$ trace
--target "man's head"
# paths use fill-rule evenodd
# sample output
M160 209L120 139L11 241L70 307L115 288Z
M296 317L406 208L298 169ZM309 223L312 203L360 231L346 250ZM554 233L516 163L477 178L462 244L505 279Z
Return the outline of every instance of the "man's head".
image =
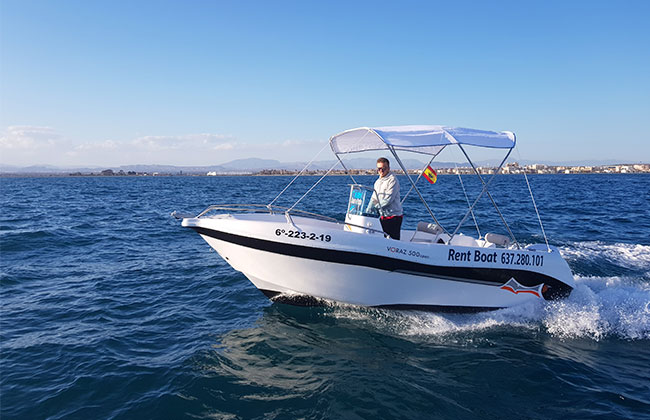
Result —
M389 160L383 157L381 157L377 159L377 170L380 177L384 177L389 174L390 169L390 165Z

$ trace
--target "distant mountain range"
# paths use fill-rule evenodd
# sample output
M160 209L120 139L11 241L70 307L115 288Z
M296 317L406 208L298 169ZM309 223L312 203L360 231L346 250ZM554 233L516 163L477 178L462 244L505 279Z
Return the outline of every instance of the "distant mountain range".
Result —
M240 159L218 165L198 166L152 165L133 165L94 167L61 167L49 165L38 165L22 167L12 165L0 164L0 173L9 174L37 174L98 173L104 170L110 169L116 172L122 171L127 172L151 173L184 174L205 174L209 172L214 172L222 174L235 173L251 173L263 170L279 170L298 171L304 168L307 162L282 162L270 159L249 158L247 159ZM592 160L555 162L545 161L525 161L518 161L522 166L535 163L556 166L597 166L619 164L631 162L597 161ZM348 169L371 169L375 167L376 160L372 158L355 158L343 160ZM330 169L336 162L335 160L314 161L307 170L317 170L321 171ZM427 162L414 159L404 159L403 162L407 169L421 169ZM461 167L470 166L466 163L440 162L434 162L433 167L438 168ZM478 166L496 166L500 162L496 161L481 161L473 162ZM397 166L394 162L393 167Z
M43 165L23 167L0 164L0 173L48 174L69 173L98 173L109 168L115 172L122 171L126 172L167 173L176 174L180 173L187 174L204 174L208 172L227 173L249 173L264 170L281 170L298 171L304 168L308 162L281 162L277 160L253 158L234 160L220 165L198 166L152 165L130 165L98 167L59 167L48 165ZM370 158L345 159L345 166L350 169L367 169L374 168L376 163L375 159ZM308 169L321 171L330 169L338 161L332 160L312 162ZM425 163L414 159L402 160L407 169L420 169Z

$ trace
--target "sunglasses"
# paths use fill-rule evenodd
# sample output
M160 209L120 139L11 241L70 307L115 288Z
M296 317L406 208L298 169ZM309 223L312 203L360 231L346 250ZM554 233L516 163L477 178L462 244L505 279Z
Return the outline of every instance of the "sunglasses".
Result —
M388 169L385 167L377 167L378 172L379 171L383 171Z

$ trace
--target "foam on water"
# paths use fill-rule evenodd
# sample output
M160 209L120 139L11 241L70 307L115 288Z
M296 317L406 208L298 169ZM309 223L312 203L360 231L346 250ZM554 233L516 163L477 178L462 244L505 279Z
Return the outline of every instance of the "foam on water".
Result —
M587 277L576 279L577 286L568 299L548 302L538 301L496 311L474 314L445 314L369 309L345 305L335 305L331 314L332 317L349 319L368 323L371 327L403 336L422 337L445 337L462 335L469 339L477 338L477 334L499 328L513 328L528 331L544 331L552 336L563 339L586 338L598 341L608 337L613 337L629 340L650 340L650 285L639 282L635 279L615 277L604 278Z
M585 242L578 242L559 247L560 251L564 258L571 260L585 260L604 259L612 263L629 268L645 270L646 274L650 273L650 246L638 244L618 243L610 244L599 241L589 241Z
M597 340L609 336L615 336L626 339L650 339L650 288L648 284L639 282L637 278L611 277L605 278L591 277L577 278L577 284L576 288L568 299L562 301L550 302L545 306L544 315L542 322L549 333L561 337L589 337Z
M606 261L617 271L625 272L632 275L600 276L576 276L576 288L567 299L549 302L543 301L533 302L493 312L465 315L433 314L428 313L369 310L340 305L333 316L367 321L379 328L388 328L398 335L411 336L447 336L457 334L471 334L497 328L518 328L527 330L544 331L550 335L564 339L585 338L596 340L613 337L629 340L650 340L650 246L624 243L609 244L594 241L576 243L559 248L563 255L570 263L583 264Z
M551 302L543 301L533 302L497 311L474 314L443 314L372 309L333 303L331 317L366 322L372 327L403 336L446 337L453 335L475 335L495 328L514 328L532 331L541 331L562 339L585 338L596 340L612 337L628 340L650 340L650 246L645 245L620 243L610 244L598 241L573 243L559 248L561 252L570 263L582 264L607 261L617 271L626 272L632 275L600 276L587 275L575 277L576 287L568 298Z

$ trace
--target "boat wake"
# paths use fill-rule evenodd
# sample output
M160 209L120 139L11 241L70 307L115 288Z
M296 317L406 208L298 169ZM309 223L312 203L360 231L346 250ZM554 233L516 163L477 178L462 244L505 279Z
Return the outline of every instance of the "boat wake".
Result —
M379 329L385 330L387 326L395 335L410 336L444 336L487 331L500 328L513 328L544 332L553 336L565 339L580 338L588 338L596 341L611 337L633 340L643 339L650 340L650 284L641 284L635 279L616 277L602 278L598 277L576 278L576 288L568 299L549 302L536 302L496 311L476 314L443 314L372 309L332 303L331 316L359 321L364 321Z
M570 262L574 262L601 263L605 262L617 266L626 270L641 270L646 276L650 276L650 246L646 245L621 243L609 244L599 241L591 241L587 242L575 242L559 248L563 257Z
M610 336L614 336L625 339L650 339L650 284L641 282L636 278L614 277L586 277L577 279L577 287L567 300L551 302L545 305L540 320L550 334L564 338L587 337L597 340Z
M469 339L477 338L475 333L484 333L503 328L543 333L563 339L573 339L584 338L598 341L608 338L616 338L628 340L650 340L650 246L627 244L605 244L598 242L588 242L569 245L560 251L573 264L579 266L608 265L608 271L626 274L614 275L591 275L585 274L576 276L576 287L568 298L554 301L539 301L497 311L474 314L444 314L371 309L333 303L331 316L365 322L371 327L384 330L388 329L396 335L413 337L450 339L463 337Z

